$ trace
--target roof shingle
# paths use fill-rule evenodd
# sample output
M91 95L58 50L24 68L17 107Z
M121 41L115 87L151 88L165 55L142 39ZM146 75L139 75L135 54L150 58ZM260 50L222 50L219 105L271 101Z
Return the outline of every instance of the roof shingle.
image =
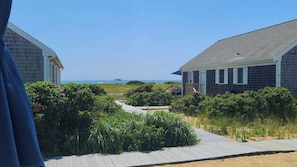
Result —
M293 43L297 41L297 19L290 21L286 22L272 26L250 32L228 38L220 40L215 43L181 67L182 71L193 69L210 68L213 66L221 64L231 64L239 62L249 61L264 60L269 60L273 61L273 58L279 54L285 49L292 45Z

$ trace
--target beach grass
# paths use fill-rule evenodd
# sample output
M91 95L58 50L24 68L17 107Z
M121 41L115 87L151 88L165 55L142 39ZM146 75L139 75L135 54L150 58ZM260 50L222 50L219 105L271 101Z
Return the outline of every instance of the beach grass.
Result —
M135 89L140 86L139 85L127 84L100 84L101 87L106 91L109 96L116 100L126 100L125 94L131 90ZM150 83L153 84L153 89L155 90L160 89L165 90L169 90L169 89L174 87L179 86L182 84L180 83L172 83L168 84L162 83L164 84Z
M201 113L196 116L187 116L180 113L176 113L193 126L199 128L216 133L216 131L220 131L224 130L225 134L221 134L239 141L243 138L242 128L246 130L247 139L254 140L277 139L288 139L297 137L297 128L296 124L292 123L281 125L279 121L271 119L267 119L265 122L261 123L257 122L253 122L252 124L246 125L248 124L243 124L235 120L233 122L231 125L227 125L225 120L217 120L215 124L209 119L207 115ZM100 86L106 91L109 96L116 100L126 100L125 94L131 90L136 89L140 85L118 84L101 84ZM153 89L160 89L167 90L171 87L180 86L180 83L174 83L170 84L153 84ZM153 113L154 111L148 111Z

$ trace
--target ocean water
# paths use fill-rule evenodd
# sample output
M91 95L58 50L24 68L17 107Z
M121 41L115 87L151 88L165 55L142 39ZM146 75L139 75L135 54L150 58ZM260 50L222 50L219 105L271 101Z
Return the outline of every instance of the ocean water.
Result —
M86 83L91 84L125 84L130 81L135 81L133 80L73 80L69 81L65 80L63 81L62 79L61 84L73 83L82 84ZM146 83L153 83L162 84L166 82L181 82L181 80L136 80L139 81Z

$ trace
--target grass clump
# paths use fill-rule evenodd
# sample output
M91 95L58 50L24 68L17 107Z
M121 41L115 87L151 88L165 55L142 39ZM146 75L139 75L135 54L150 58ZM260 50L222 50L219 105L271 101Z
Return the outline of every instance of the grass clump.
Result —
M151 115L149 114L145 115L131 114L122 112L115 115L99 119L93 122L91 134L88 140L89 149L93 151L90 152L113 153L120 153L126 151L134 151L155 150L160 149L164 147L168 147L190 145L196 144L198 141L197 137L193 130L189 124L178 117L168 113L162 112L157 112Z

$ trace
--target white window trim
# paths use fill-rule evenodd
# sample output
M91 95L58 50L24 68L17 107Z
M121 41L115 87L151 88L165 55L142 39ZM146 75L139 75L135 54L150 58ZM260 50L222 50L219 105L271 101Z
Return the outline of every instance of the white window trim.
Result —
M228 84L228 69L216 69L215 72L215 83L218 84ZM220 70L224 70L224 83L220 83L219 80L219 72Z
M194 80L193 74L194 76L193 71L188 71L188 83L191 84L193 83L193 78Z
M236 68L233 68L233 84L241 85L245 85L248 84L248 68L246 67L240 67ZM243 68L243 83L238 83L238 68Z

